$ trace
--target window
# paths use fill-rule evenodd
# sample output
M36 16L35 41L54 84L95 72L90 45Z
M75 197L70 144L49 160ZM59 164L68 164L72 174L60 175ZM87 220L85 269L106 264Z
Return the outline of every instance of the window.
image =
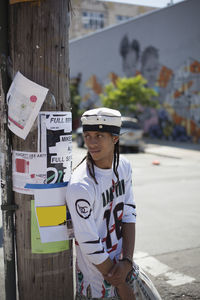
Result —
M84 28L87 29L95 29L93 30L104 28L104 14L99 12L95 12L85 11L82 14L82 23Z
M136 121L129 121L123 120L122 123L122 127L125 129L141 129L141 128L138 122Z
M119 22L127 20L132 17L120 15L116 15L116 21Z

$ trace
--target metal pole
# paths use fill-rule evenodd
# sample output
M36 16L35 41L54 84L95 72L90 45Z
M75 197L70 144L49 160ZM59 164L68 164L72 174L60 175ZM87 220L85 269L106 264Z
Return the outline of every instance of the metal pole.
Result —
M13 213L15 209L15 205L13 204L12 181L12 174L11 151L11 141L10 136L7 125L7 116L6 95L8 87L7 76L7 67L8 45L8 0L1 0L0 3L0 72L0 124L1 122L0 149L2 154L1 169L1 203L3 226L3 235L4 259L5 281L5 296L6 300L16 300L16 284L15 261L14 231Z

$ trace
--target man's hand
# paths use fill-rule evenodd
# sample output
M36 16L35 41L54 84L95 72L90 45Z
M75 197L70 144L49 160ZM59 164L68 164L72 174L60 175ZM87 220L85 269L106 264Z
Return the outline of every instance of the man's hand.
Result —
M104 276L105 280L109 282L112 285L116 287L120 285L121 284L125 283L127 275L131 271L132 267L131 267L130 263L125 260L124 261L120 261L111 268L106 276Z
M126 283L122 284L117 287L118 294L121 300L136 300L134 293L131 287Z
M130 263L128 261L124 260L125 261L120 261L112 267L107 275L104 275L104 279L107 281L112 285L116 287L121 300L135 300L134 292L133 291L131 287L126 283L126 279L128 274L132 269L132 267Z

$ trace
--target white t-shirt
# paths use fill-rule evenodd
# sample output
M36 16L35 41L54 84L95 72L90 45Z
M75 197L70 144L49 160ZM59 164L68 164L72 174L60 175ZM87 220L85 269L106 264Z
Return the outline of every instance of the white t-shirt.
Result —
M114 296L114 287L107 283L104 279L102 275L95 266L105 261L108 257L118 260L122 250L121 226L122 222L131 223L135 223L136 217L135 203L133 198L132 185L132 172L130 164L125 157L121 156L118 168L119 178L119 182L117 186L113 183L117 181L113 169L102 169L95 167L95 176L98 184L95 183L88 170L85 161L75 170L68 184L66 196L67 204L71 214L76 242L78 282L78 292L87 295L87 289L90 288L93 297L99 298Z

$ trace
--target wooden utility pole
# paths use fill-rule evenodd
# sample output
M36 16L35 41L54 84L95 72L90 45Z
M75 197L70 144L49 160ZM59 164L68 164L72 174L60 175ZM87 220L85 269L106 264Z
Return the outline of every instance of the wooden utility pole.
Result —
M12 77L18 70L27 78L49 89L55 98L56 102L52 101L52 95L49 93L41 110L52 111L70 111L69 84L68 38L69 10L69 0L42 0L32 1L28 0L18 1L11 1L9 6L10 12L9 16L10 22L9 26L10 32L10 48L11 70ZM16 212L16 238L18 282L19 299L22 300L52 300L73 300L73 295L72 247L70 243L70 249L66 251L49 254L33 254L31 250L31 202L33 196L18 193L14 193L15 204L19 207ZM37 152L37 124L36 122L25 141L13 135L12 139L13 145L13 150L32 152Z

